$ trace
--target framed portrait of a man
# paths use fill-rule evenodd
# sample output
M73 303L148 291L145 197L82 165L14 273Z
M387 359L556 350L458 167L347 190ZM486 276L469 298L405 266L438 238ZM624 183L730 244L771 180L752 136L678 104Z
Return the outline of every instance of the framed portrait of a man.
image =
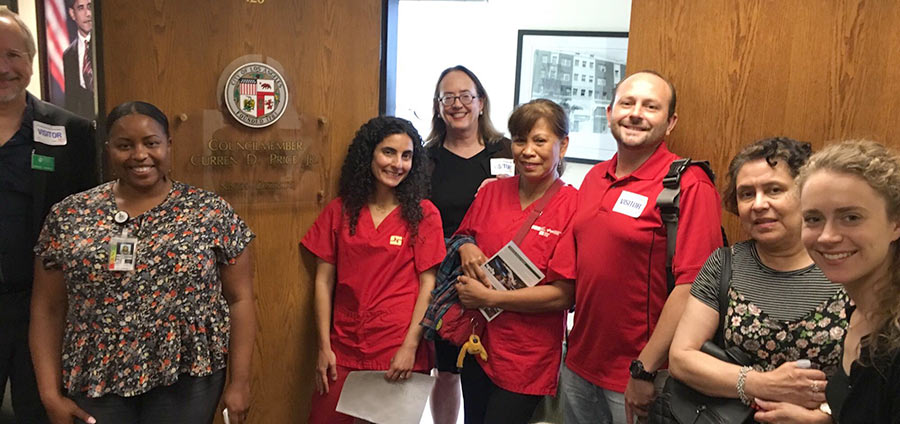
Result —
M88 119L96 118L95 105L96 101L95 54L93 0L38 0L39 37L42 69L45 76L42 81L45 98L53 103Z

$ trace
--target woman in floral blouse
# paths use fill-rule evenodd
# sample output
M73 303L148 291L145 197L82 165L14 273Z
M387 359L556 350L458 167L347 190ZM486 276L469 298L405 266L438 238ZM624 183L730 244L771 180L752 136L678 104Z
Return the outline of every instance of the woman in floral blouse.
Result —
M836 284L829 282L807 253L800 239L802 219L794 179L811 154L809 144L785 138L768 138L749 145L736 155L729 167L727 188L723 198L726 209L737 215L742 227L751 239L731 246L732 271L727 311L718 311L719 283L725 250L718 250L712 254L694 281L690 298L675 334L670 351L670 370L673 376L697 390L712 396L738 398L748 404L754 403L761 410L753 417L760 422L781 422L780 412L773 412L782 401L801 406L797 422L826 422L831 418L818 409L824 401L826 378L834 373L841 359L841 343L848 324L845 307L849 301L846 293ZM750 357L753 366L743 367L718 360L699 350L702 344L713 337L720 321L720 312L725 314L724 338L727 347L737 346Z
M233 422L243 422L250 403L249 382L251 350L255 334L255 314L252 291L252 256L246 248L255 236L227 203L217 195L170 179L171 143L166 116L155 106L141 102L130 102L114 107L107 120L109 162L118 179L64 199L49 214L35 250L37 256L32 306L31 345L41 397L52 423L71 423L74 418L90 423L211 423L221 396ZM229 383L225 388L225 366L230 370Z

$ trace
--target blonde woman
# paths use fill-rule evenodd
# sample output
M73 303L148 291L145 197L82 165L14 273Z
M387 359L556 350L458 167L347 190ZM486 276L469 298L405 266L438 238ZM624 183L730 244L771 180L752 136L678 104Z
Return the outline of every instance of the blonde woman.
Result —
M810 255L830 280L843 285L856 305L849 309L850 325L845 338L842 365L829 382L826 390L827 402L822 408L831 412L836 423L900 423L900 270L897 241L900 236L900 156L879 144L867 141L851 141L832 146L812 156L798 179L803 217L802 240ZM760 404L774 413L790 413L774 404Z

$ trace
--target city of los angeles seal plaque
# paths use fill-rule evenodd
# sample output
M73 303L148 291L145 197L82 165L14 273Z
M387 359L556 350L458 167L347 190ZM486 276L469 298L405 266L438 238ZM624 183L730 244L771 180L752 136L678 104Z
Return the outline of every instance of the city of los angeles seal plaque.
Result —
M261 128L271 125L281 117L286 108L288 100L288 90L282 75L272 67L263 63L253 62L238 67L226 81L224 91L224 99L228 109L232 116L243 125L254 128Z

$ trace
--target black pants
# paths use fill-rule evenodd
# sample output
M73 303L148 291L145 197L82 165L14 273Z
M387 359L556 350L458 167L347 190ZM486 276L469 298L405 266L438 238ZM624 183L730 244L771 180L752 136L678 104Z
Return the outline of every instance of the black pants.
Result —
M221 370L205 377L191 377L185 374L181 375L176 383L170 386L158 387L143 394L131 397L126 397L110 394L97 398L74 397L76 404L96 419L97 423L104 424L197 424L212 423L225 382L225 370ZM80 420L75 421L82 424Z
M508 391L496 386L484 372L477 360L471 355L467 355L461 373L461 379L464 404L465 424L527 424L543 396L521 394Z
M26 291L0 294L0 400L4 395L7 379L10 383L12 404L17 423L24 424L41 424L49 422L38 393L28 342L29 309L30 303L30 292Z

